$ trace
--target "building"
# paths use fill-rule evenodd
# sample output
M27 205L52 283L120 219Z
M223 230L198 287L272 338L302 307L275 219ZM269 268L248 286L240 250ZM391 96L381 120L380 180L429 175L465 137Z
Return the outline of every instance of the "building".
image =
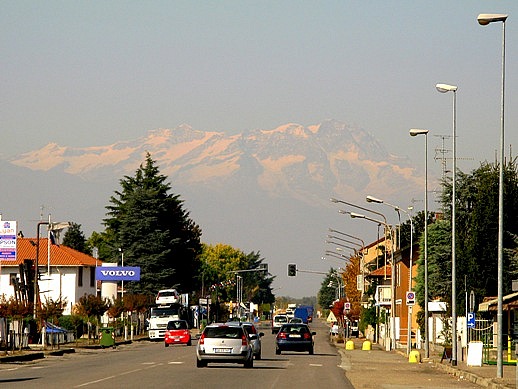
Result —
M95 267L102 265L102 261L96 259L89 255L85 254L66 246L54 244L47 238L22 238L18 237L16 245L16 260L0 260L0 293L8 299L15 294L15 288L16 280L21 280L20 267L27 260L32 260L34 264L38 252L38 264L39 282L38 282L40 301L44 302L47 298L56 301L61 299L67 303L63 314L68 315L72 313L72 308L83 295L97 294L97 286L95 276ZM30 301L34 301L33 297Z

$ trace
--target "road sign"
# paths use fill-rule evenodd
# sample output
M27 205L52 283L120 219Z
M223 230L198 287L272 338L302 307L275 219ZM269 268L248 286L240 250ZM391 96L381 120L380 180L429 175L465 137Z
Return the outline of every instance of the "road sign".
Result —
M344 309L345 311L349 311L351 308L351 303L349 302L345 302L344 305Z
M406 304L407 306L411 306L415 305L415 292L407 291L406 294Z
M475 328L475 313L473 312L469 312L467 315L467 328Z

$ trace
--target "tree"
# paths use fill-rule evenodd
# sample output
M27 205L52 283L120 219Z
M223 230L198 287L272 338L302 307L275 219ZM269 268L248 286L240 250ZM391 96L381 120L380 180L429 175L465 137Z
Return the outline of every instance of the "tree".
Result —
M66 246L74 249L83 253L89 254L92 252L88 248L86 243L86 239L81 229L81 225L76 223L71 222L64 235L62 244Z
M125 266L139 266L141 270L140 282L127 283L127 291L138 294L155 294L158 289L176 287L185 292L190 292L196 289L198 285L199 254L201 253L200 228L189 217L189 213L183 209L183 202L180 197L169 193L171 187L166 181L167 177L161 174L148 152L144 163L136 171L134 177L126 176L120 180L121 190L116 192L110 199L111 205L107 206L107 217L104 221L107 235L113 237L112 258L117 258L117 250L121 249L124 254Z
M333 302L336 298L335 288L330 286L332 282L336 284L336 270L331 267L321 284L321 287L319 291L317 296L319 305L324 309L329 309L333 304Z
M243 280L243 294L244 298L257 304L270 304L274 302L275 298L272 292L271 284L274 278L266 274L261 270L264 263L264 259L260 257L259 253L253 252L246 254L240 250L225 244L208 245L203 243L200 258L201 265L200 270L201 282L203 286L202 296L207 290L216 293L218 298L224 301L228 301L236 298L235 293L235 285L236 271L245 270L256 270L258 271L243 272L239 273Z
M100 317L110 308L111 302L106 298L102 298L98 296L84 294L86 295L82 296L73 308L74 313L83 317L87 320L88 328L88 338L90 339L92 334L91 330L92 324L98 325L100 321Z

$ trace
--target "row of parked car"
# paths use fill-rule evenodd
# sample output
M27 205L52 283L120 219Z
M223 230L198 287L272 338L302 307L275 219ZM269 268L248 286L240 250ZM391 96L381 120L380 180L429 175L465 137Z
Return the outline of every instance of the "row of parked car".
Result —
M252 368L254 359L260 360L262 356L261 338L265 333L259 332L253 322L230 321L226 323L216 323L206 326L202 332L196 348L196 355L197 367L206 367L209 362L224 363L240 363L246 368ZM314 352L314 338L315 332L311 332L307 324L301 323L284 323L279 329L276 336L276 354L278 355L285 351L309 352L311 356ZM172 344L185 344L189 346L193 343L187 323L183 320L173 320L168 323L165 339L165 346L167 347Z

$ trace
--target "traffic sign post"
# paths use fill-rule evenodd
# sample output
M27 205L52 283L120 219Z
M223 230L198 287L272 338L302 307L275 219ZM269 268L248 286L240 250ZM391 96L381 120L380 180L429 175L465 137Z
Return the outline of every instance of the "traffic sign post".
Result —
M407 306L411 306L415 305L415 292L409 291L407 291L406 294L406 304Z

